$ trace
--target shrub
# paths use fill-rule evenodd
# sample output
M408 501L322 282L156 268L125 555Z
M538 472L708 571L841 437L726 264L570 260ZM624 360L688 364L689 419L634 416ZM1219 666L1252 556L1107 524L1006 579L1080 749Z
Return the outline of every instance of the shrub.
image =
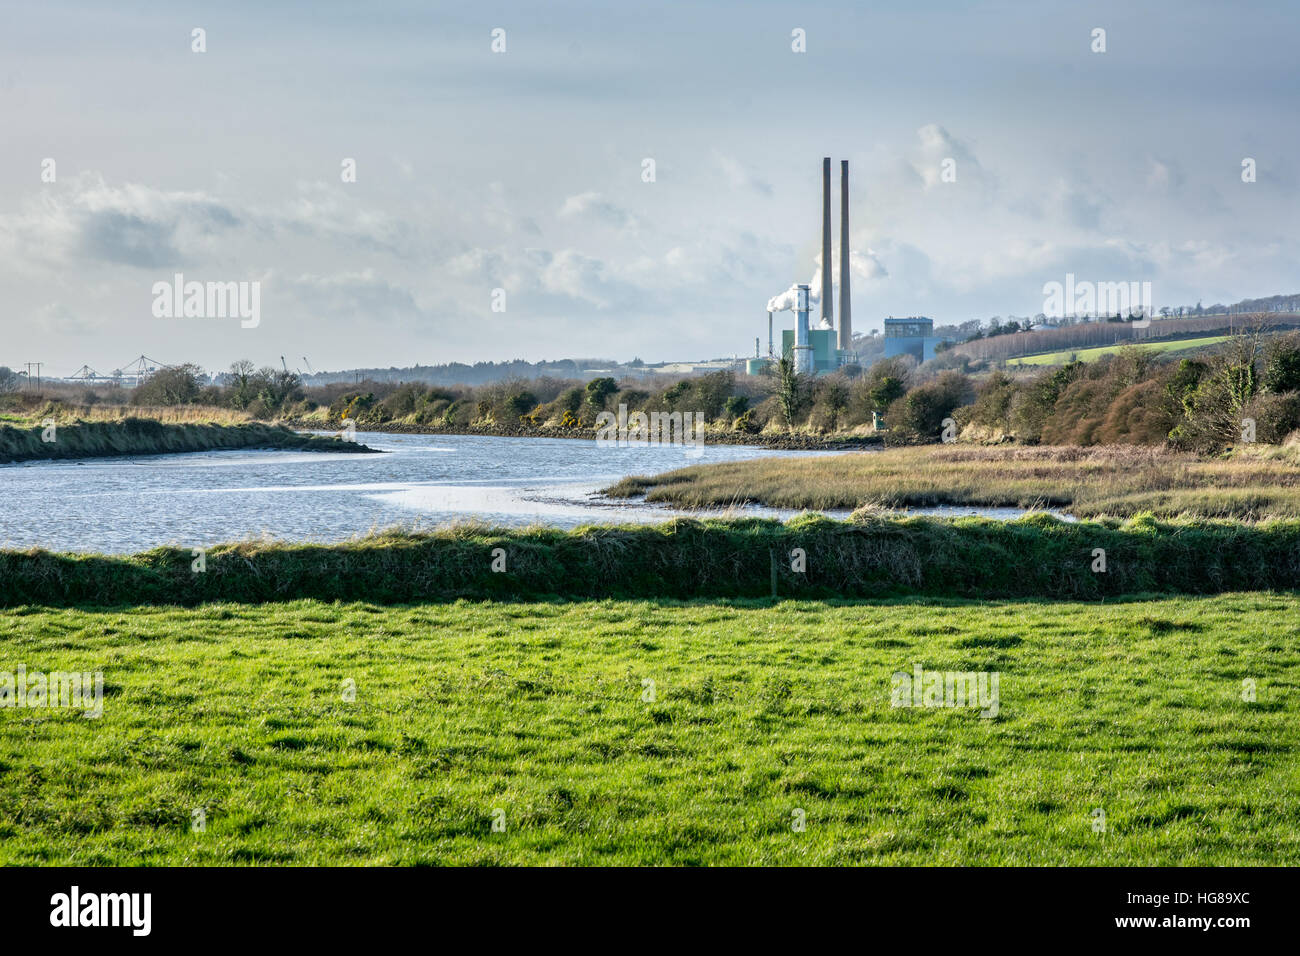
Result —
M1277 394L1295 391L1300 391L1300 335L1293 334L1272 342L1267 350L1262 385L1263 391Z
M132 396L132 405L161 406L191 404L197 401L204 377L201 368L191 363L177 366L159 369L135 389Z
M619 391L617 384L613 378L604 377L593 379L586 384L586 402L595 409L604 409L608 398Z
M930 382L912 389L903 397L895 401L886 412L892 442L910 442L939 437L944 418L950 417L955 409L968 402L972 395L971 382L959 373L946 371Z
M1255 397L1243 410L1243 418L1255 419L1256 427L1256 441L1270 443L1282 443L1290 433L1300 428L1300 392L1291 391L1283 394L1268 392Z

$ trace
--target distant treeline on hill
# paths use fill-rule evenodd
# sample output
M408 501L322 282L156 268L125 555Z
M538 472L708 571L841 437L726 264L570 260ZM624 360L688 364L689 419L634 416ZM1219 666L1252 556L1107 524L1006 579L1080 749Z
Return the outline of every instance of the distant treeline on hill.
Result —
M1153 319L1147 327L1141 327L1132 322L1103 322L1093 321L971 340L951 347L951 354L974 360L997 361L1040 353L1107 346L1125 342L1240 331L1242 316L1261 313L1234 312L1190 318ZM1267 314L1265 324L1275 329L1300 327L1300 312L1282 313Z
M433 365L417 365L400 368L362 368L303 375L302 380L304 385L324 385L343 382L365 381L388 383L416 382L443 386L487 384L500 381L549 377L579 379L596 377L602 370L620 367L615 360L589 359L566 359L553 361L530 362L522 360L503 362L478 362L471 365L457 362Z

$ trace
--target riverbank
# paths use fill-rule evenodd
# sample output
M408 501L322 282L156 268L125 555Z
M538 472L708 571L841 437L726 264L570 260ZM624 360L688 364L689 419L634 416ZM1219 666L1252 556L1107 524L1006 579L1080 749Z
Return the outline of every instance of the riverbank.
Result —
M589 526L570 531L541 526L513 529L464 524L428 533L388 532L340 545L298 544L257 541L211 547L198 570L190 547L161 548L125 557L60 554L37 550L0 552L0 605L85 606L159 604L193 605L220 600L256 603L301 599L412 603L461 600L720 599L771 597L869 599L911 595L980 599L1035 598L1096 600L1135 594L1195 594L1300 588L1300 520L1252 524L1200 521L1110 520L1068 523L1040 514L1014 520L860 517L840 522L812 514L784 522L768 519L675 520L653 526Z
M883 435L860 435L826 436L799 433L749 432L710 428L704 432L703 444L761 447L795 451L860 450L883 447ZM384 423L367 423L357 425L359 431L396 434L487 436L517 438L546 438L591 441L597 440L597 428L532 426L522 423L463 426L441 426L392 422ZM299 418L277 420L281 424L294 428L329 431L340 429L340 424L321 419Z
M685 509L722 508L752 503L780 509L831 510L920 508L942 505L980 507L1053 508L1080 517L1129 517L1146 512L1161 517L1186 516L1259 520L1268 517L1300 518L1300 447L1244 446L1230 456L1206 457L1159 448L1128 446L1062 447L1042 446L977 446L949 444L890 449L871 454L796 459L780 458L692 466L652 476L631 476L602 491L617 500L643 496L646 501Z
M239 449L261 449L361 453L376 453L375 449L354 442L298 433L285 426L260 423L226 424L204 423L166 423L147 418L128 418L120 421L54 423L50 426L17 427L0 424L0 464L28 461L58 460L136 455L153 455Z

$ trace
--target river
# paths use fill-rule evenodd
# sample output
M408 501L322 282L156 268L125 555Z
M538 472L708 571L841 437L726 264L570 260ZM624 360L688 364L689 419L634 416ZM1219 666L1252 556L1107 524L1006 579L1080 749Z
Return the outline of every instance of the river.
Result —
M763 456L829 454L706 444L692 458L682 446L618 448L581 440L358 433L357 440L386 454L231 451L0 465L0 547L107 553L134 552L165 544L195 547L260 537L297 541L338 541L396 525L428 528L453 520L476 519L509 526L542 523L563 527L595 522L620 523L664 520L682 512L640 502L620 503L594 499L593 493L627 475L652 474L692 464L740 460ZM748 513L787 515L770 509L747 509Z

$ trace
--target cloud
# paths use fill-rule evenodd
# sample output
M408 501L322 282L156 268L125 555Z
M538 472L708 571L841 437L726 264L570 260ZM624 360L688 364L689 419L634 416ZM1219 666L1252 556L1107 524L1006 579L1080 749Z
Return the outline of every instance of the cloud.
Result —
M297 183L296 194L263 215L248 214L246 218L254 222L258 230L273 236L285 232L334 243L348 244L372 251L381 251L400 257L408 257L417 246L418 232L412 225L356 198L348 187L317 181Z
M186 266L213 247L221 236L241 226L241 218L234 210L204 193L160 190L137 184L110 186L96 174L83 174L62 187L52 187L27 203L19 213L0 216L0 240L9 255L60 267L73 260L156 269Z
M748 168L740 162L715 150L713 154L714 162L720 169L730 185L736 189L751 190L769 198L773 196L774 191L771 184L760 178Z
M1049 207L1051 212L1057 220L1073 227L1086 230L1095 230L1100 227L1103 208L1109 203L1107 197L1098 189L1088 186L1081 187L1059 179L1051 195Z
M84 334L100 328L101 322L74 311L61 302L56 301L47 304L36 310L33 319L35 325L44 331L55 334Z
M541 236L541 229L533 218L517 214L514 209L514 200L507 192L505 185L500 182L492 182L488 188L488 197L484 202L482 211L483 221L496 232L507 235L521 233L530 236Z
M913 171L921 180L927 190L940 185L953 185L942 181L946 160L953 160L957 183L973 182L987 185L991 185L991 179L969 148L950 134L943 126L932 123L917 129L918 146L912 152L909 163Z
M567 197L559 210L558 215L560 219L583 219L600 223L621 230L635 229L638 225L638 221L631 213L606 199L599 192L587 192Z
M277 303L293 309L304 309L313 316L322 314L347 320L362 329L370 321L399 322L420 318L425 315L411 291L380 276L371 268L362 271L327 275L304 274L278 281L273 279L267 283L268 291Z
M549 293L588 303L599 309L607 308L612 304L616 291L603 261L570 249L565 249L549 257L549 261L541 271L540 280L542 289Z
M1148 156L1148 168L1147 185L1148 189L1162 193L1180 191L1185 181L1185 176L1181 168L1176 162Z

